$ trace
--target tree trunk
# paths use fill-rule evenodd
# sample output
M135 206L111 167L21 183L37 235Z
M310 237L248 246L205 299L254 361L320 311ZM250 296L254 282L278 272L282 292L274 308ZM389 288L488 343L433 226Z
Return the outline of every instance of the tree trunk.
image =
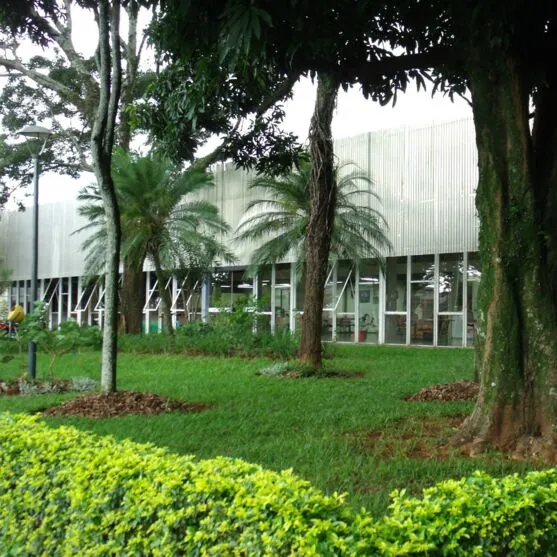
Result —
M164 332L172 336L174 332L172 321L171 310L172 300L166 286L167 277L162 268L158 252L154 251L151 255L155 269L161 300L161 306L163 322L163 328Z
M143 278L143 261L139 264L124 257L123 262L123 281L121 295L121 311L124 318L124 329L127 334L139 334L142 332L143 318L143 309L145 298L145 286Z
M311 122L309 135L312 166L309 188L310 203L309 220L306 238L306 271L304 301L304 312L302 320L302 332L299 358L302 362L316 369L322 366L322 353L321 338L324 292L335 209L336 195L336 185L334 179L334 156L331 125L339 85L327 75L321 74L318 78L317 98Z
M120 94L121 76L119 30L119 0L115 0L112 4L107 0L99 0L97 21L99 33L98 66L100 81L98 106L92 129L91 142L93 165L96 177L100 190L107 222L106 267L105 282L105 319L103 333L101 380L101 386L104 392L114 392L116 388L118 280L120 245L120 215L114 185L111 174L112 151L114 143L114 132Z
M557 417L557 316L554 293L556 274L547 261L552 261L551 250L556 234L555 229L548 229L547 209L549 192L555 190L555 162L557 155L555 136L555 116L552 121L553 141L533 146L529 125L529 99L525 68L509 55L492 48L474 51L470 76L479 160L479 183L476 198L480 221L480 248L482 271L479 303L481 312L477 341L476 365L480 380L480 393L474 410L457 436L457 443L468 443L469 452L477 452L487 445L515 452L517 456L537 454L556 461L554 424ZM540 160L552 161L552 172L541 171Z

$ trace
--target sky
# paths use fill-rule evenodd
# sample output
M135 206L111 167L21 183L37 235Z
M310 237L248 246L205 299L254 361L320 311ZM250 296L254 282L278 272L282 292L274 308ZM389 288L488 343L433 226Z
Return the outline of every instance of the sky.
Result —
M439 94L432 98L430 92L416 92L415 87L411 84L407 93L399 95L395 106L381 106L375 102L365 99L357 87L346 91L340 90L333 122L333 134L336 139L389 128L428 126L435 123L472 117L471 108L465 100L458 98L453 102ZM304 78L295 86L293 99L286 104L286 116L283 127L287 131L295 133L303 143L307 138L310 120L313 110L316 86L308 79ZM78 181L55 175L41 175L39 201L44 203L73 198L82 186L92 181L92 174ZM73 39L78 50L87 56L91 55L96 42L95 26L91 24L88 14L81 9L73 12ZM213 141L198 153L202 155L214 149L217 142ZM33 202L29 198L28 205Z

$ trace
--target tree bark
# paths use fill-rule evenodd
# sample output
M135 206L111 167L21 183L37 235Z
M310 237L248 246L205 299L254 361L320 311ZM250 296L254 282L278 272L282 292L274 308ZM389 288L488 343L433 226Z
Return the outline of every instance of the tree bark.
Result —
M555 163L557 156L555 129L555 109L545 115L551 122L551 141L544 132L545 141L533 142L529 126L529 99L526 67L508 51L504 52L492 47L472 49L470 78L479 161L479 182L476 199L480 222L480 251L482 263L482 276L479 300L481 313L477 341L476 365L480 380L480 392L475 408L456 438L457 443L467 443L470 452L477 452L488 446L515 452L517 456L539 455L556 462L554 423L557 418L557 316L555 298L555 261L554 250L556 235L552 211L556 180Z
M322 366L322 352L321 337L324 294L334 217L336 197L336 186L334 178L334 156L331 126L338 89L338 84L328 75L320 74L318 78L317 96L314 111L310 125L309 137L312 166L309 188L310 204L309 219L306 240L306 268L304 302L304 313L302 319L302 332L299 359L316 370Z
M98 59L98 66L100 81L100 92L97 110L92 129L91 142L93 165L100 190L106 216L107 233L105 287L105 321L103 331L101 378L101 386L104 392L112 392L116 391L118 277L121 233L119 208L111 173L112 151L114 143L114 132L120 96L121 76L119 33L119 0L115 0L111 3L107 0L99 0L98 5L99 54Z
M171 310L172 301L169 293L166 287L167 278L162 268L159 256L159 251L156 249L150 253L154 265L161 299L161 307L163 322L163 328L164 332L170 335L174 335L174 328L172 323Z
M145 286L143 278L143 261L139 264L126 258L123 258L123 280L121 294L121 311L124 318L124 331L128 334L139 334L142 332L143 318L143 310L145 298Z

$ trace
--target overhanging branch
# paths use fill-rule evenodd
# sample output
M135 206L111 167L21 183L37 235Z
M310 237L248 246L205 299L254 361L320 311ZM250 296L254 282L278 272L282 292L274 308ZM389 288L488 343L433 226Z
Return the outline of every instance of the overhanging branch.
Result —
M27 77L39 85L43 86L52 90L59 94L63 98L75 106L85 114L85 105L80 96L75 93L70 89L61 83L47 75L35 71L28 68L18 60L14 60L2 57L0 57L0 65L3 66L9 70L14 70Z

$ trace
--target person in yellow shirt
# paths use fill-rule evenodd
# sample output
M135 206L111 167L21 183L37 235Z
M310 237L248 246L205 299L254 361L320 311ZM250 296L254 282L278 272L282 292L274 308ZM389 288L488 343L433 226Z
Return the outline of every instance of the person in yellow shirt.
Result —
M15 328L22 322L25 316L24 310L22 306L18 304L14 304L11 311L9 312L7 320L10 325L10 329Z

